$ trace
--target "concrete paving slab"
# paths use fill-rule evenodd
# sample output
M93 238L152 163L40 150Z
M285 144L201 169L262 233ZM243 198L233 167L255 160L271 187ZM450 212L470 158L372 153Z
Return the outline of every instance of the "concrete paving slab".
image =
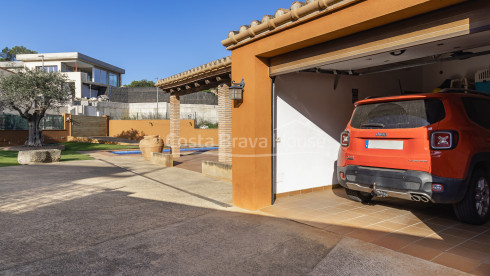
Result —
M249 212L231 206L231 184L190 171L177 168L163 168L152 164L141 158L116 156L109 153L94 153L95 160L64 162L57 164L9 167L0 168L0 275L77 275L81 274L106 275L111 274L134 275L176 274L183 275L304 275L310 272L321 273L333 269L344 269L339 271L362 271L366 274L389 273L392 267L400 267L408 260L397 255L388 259L383 252L372 254L370 260L374 265L366 265L361 255L377 250L358 243L345 243L340 235L287 219L265 216L258 212ZM451 275L451 270L436 270ZM417 262L417 266L424 267L428 264ZM353 258L343 258L346 252ZM397 270L401 276L404 270Z
M120 180L126 184L120 190L133 193L132 196L150 199L159 200L195 206L211 208L227 208L232 207L232 183L205 176L200 173L175 167L168 168L152 164L144 159L141 155L125 155L119 156L106 152L100 153L92 153L91 156L108 165L120 168L132 174L137 178L130 181Z

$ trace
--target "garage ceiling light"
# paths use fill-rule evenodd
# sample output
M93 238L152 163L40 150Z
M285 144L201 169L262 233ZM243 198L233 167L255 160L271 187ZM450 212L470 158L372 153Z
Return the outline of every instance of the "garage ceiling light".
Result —
M390 52L390 55L395 56L399 56L405 53L407 51L404 49L402 50L398 50Z

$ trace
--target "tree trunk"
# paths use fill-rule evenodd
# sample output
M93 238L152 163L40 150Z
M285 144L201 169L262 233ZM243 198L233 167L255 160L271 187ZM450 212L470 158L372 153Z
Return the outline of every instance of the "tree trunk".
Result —
M35 112L32 116L30 120L28 120L29 130L29 134L28 138L25 143L26 146L30 146L35 147L42 146L43 137L42 132L40 128L40 122L42 118L39 114L39 113Z

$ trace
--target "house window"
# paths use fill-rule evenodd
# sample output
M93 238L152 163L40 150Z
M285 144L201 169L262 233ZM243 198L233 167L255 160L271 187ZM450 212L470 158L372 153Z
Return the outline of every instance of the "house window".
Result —
M94 68L94 82L100 83L107 84L107 72L105 70L101 70L101 69Z
M57 72L58 70L58 69L57 65L53 65L55 66L37 66L36 68L39 70L43 70L44 67L44 71L49 72Z
M119 80L118 75L111 73L109 73L109 85L117 87L118 85L119 87Z

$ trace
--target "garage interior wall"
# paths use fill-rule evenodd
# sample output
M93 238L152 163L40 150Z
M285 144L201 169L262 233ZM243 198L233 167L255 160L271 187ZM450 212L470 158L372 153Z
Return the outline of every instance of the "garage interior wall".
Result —
M337 87L334 91L334 76L329 74L311 73L290 73L276 77L275 82L276 105L275 130L277 139L276 146L276 178L274 190L278 194L330 185L338 183L336 177L336 163L339 146L339 138L341 133L345 128L351 116L353 109L352 89L358 89L358 99L363 99L369 96L401 95L400 84L404 91L425 92L430 92L441 84L445 79L468 77L473 79L476 71L490 67L490 56L481 56L465 60L452 61L419 67L361 76L340 76Z
M446 79L450 79L467 78L474 79L477 71L484 69L490 69L490 55L486 55L464 60L459 60L434 64L422 67L422 73L423 91L429 92L436 87L438 87Z

